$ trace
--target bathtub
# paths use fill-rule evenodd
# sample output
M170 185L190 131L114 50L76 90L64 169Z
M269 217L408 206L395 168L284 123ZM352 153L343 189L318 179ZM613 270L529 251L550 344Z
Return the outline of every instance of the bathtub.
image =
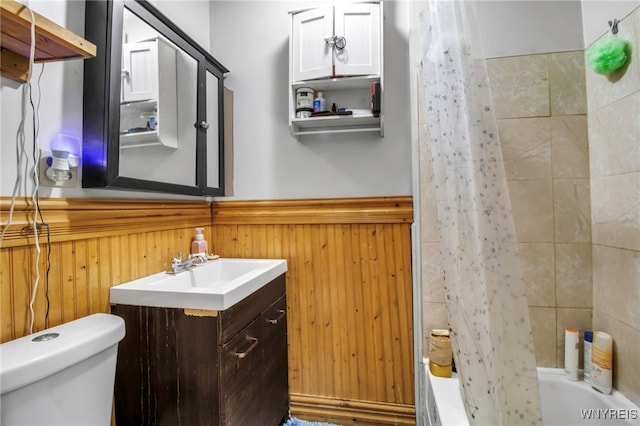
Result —
M621 393L614 390L610 395L601 394L582 380L576 382L566 379L563 369L538 367L538 377L544 426L601 425L611 426L628 425L638 425L640 421L640 409ZM462 399L457 377L454 372L452 378L442 378L431 375L428 367L428 363L425 359L427 409L428 415L427 424L433 426L465 426L469 425Z

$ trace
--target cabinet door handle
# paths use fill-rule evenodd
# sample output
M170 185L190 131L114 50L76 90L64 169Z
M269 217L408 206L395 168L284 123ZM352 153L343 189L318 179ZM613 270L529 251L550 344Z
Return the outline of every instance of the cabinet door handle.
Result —
M269 319L265 320L270 324L275 325L284 317L286 311L282 309L277 310L277 311L279 314L277 318L273 319Z
M244 358L253 351L258 344L259 342L258 338L254 337L251 337L247 336L247 340L251 342L250 346L244 351L242 352L235 352L235 356L240 359Z
M346 46L346 38L343 36L338 36L334 35L329 37L324 38L325 43L326 43L334 47L339 51L343 50Z

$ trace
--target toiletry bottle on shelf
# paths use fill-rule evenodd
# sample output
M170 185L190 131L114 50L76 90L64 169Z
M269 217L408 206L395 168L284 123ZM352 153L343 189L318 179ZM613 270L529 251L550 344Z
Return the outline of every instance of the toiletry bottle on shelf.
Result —
M203 232L203 228L196 228L196 234L191 244L191 254L195 255L196 254L203 254L206 256L208 253L208 246L207 242L204 238Z
M432 375L447 378L452 376L452 350L449 330L445 329L433 329L431 333L428 352L429 362L429 369Z
M371 111L374 117L379 117L381 109L381 86L379 82L371 84Z
M584 354L583 358L584 372L584 381L590 384L591 380L591 364L593 333L592 331L584 331Z
M596 331L593 336L591 359L591 384L593 388L605 394L610 394L612 387L612 373L613 361L612 354L613 350L612 343L612 337L608 334L604 332Z
M565 373L568 379L574 381L578 381L578 370L579 348L579 334L578 330L571 328L565 328L565 341L564 364Z
M313 105L313 111L316 112L322 112L326 110L326 101L323 96L323 94L320 90L317 94L317 96L314 100Z

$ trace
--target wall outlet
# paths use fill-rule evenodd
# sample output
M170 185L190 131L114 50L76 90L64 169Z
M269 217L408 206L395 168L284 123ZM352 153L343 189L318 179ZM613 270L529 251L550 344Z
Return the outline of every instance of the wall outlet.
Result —
M77 187L78 181L77 177L78 171L78 167L69 167L70 176L68 180L54 180L47 176L47 171L50 167L52 154L48 151L42 150L40 151L39 170L39 182L40 186L55 187ZM50 171L48 175L53 175Z

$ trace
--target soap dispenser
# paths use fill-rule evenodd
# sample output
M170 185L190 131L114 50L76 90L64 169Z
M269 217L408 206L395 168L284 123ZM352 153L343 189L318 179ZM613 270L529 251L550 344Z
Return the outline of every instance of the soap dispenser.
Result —
M196 234L191 244L191 255L201 254L208 255L208 246L207 242L204 238L203 232L203 228L196 228Z

